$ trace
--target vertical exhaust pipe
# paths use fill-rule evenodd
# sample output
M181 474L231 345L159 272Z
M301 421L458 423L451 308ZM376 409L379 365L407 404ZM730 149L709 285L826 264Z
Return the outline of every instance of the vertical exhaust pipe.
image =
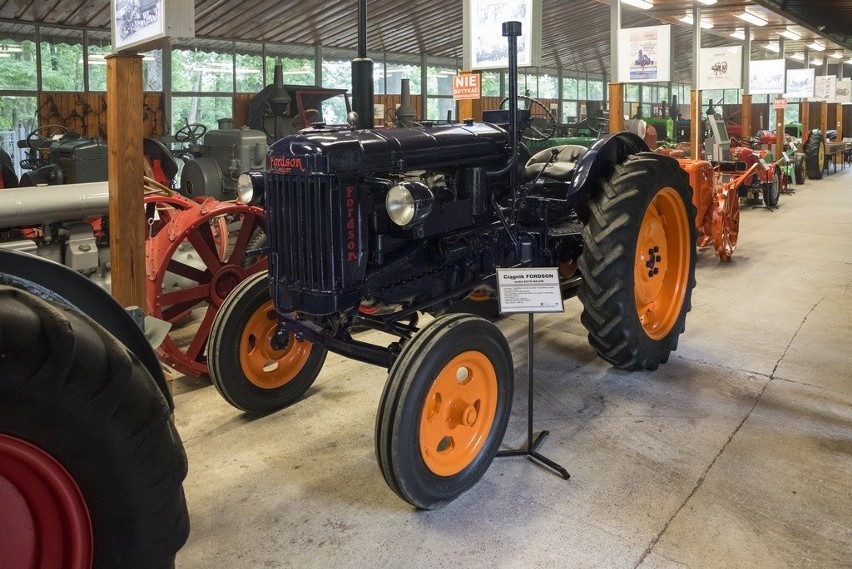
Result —
M361 129L374 127L373 112L373 61L367 57L367 0L358 0L358 51L357 56L352 62L352 68L353 110L359 115L355 127Z
M416 120L416 111L411 103L410 86L410 80L406 78L401 80L401 89L400 104L396 111L395 117L397 126L403 127L405 126L409 126Z

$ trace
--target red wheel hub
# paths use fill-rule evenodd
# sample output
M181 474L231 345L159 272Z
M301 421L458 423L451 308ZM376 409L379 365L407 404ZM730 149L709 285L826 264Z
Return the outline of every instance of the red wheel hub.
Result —
M64 467L51 456L31 443L0 433L0 500L3 510L0 520L0 547L4 566L13 567L47 569L87 569L91 567L93 546L91 523L86 504L76 483Z

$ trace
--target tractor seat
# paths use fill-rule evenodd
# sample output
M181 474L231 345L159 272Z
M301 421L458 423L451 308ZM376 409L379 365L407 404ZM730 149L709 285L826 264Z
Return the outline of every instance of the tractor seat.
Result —
M542 150L533 155L527 162L524 168L523 174L525 178L531 180L540 176L563 182L569 181L579 161L588 149L579 145L561 145Z

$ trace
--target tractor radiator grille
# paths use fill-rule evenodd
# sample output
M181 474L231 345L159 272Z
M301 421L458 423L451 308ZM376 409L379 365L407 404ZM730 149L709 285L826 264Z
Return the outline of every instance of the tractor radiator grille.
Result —
M337 178L328 176L298 176L270 174L267 183L268 217L272 217L271 244L278 256L277 279L292 289L316 292L332 292L341 290L346 285L343 281L343 264L345 256L343 209L340 185Z

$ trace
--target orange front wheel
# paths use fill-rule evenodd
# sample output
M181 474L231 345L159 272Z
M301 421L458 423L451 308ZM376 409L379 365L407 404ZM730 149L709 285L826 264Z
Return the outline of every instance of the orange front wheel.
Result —
M379 465L389 486L403 499L420 508L429 509L441 507L472 487L483 475L496 454L506 428L511 407L513 365L508 344L499 329L487 320L468 314L452 314L440 317L426 326L406 344L390 371L377 414L376 440Z
M212 383L226 400L237 408L253 413L272 412L298 400L312 385L324 363L327 350L304 340L297 339L294 333L279 333L278 318L269 295L267 272L263 271L242 281L226 299L217 313L211 328L208 358Z

